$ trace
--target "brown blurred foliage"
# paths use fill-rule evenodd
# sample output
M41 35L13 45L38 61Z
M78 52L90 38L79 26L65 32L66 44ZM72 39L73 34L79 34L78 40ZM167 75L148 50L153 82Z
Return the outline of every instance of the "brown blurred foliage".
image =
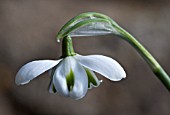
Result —
M61 44L57 43L55 39L55 35L66 22L74 16L84 12L93 11L104 13L112 18L131 33L139 39L154 56L158 59L161 64L167 71L170 75L170 65L169 61L170 53L170 31L169 27L170 13L170 2L167 0L105 0L90 0L88 1L72 0L0 0L0 115L63 115L67 114L72 115L113 115L170 115L170 95L168 91L160 82L151 71L149 67L133 48L129 44L115 36L88 37L84 38L74 38L74 45L77 52L84 55L93 54L101 54L109 56L119 61L124 67L127 73L127 78L119 82L112 82L99 75L99 78L105 81L97 88L88 91L87 95L81 100L76 101L68 98L62 97L56 94L53 95L48 93L47 89L50 81L48 74L44 74L34 80L27 85L21 86L16 86L14 83L15 75L22 65L30 61L40 59L58 59L61 55Z

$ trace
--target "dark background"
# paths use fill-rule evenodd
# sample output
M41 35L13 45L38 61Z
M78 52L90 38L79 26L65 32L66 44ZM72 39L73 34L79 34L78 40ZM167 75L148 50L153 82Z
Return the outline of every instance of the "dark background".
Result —
M75 51L83 55L98 54L109 56L119 61L124 67L127 73L127 78L119 82L112 82L99 75L97 76L104 81L99 87L88 91L87 95L83 99L76 101L69 98L62 97L56 94L49 94L47 90L50 79L47 73L42 75L28 84L23 86L16 86L14 82L15 75L21 66L30 61L40 59L58 59L61 55L61 43L57 43L55 37L60 28L72 17L84 12L92 11L104 13L112 18L124 28L134 35L156 58L170 75L170 65L169 61L170 55L170 22L170 2L163 0L92 0L12 0L0 0L0 115L67 115L121 115L170 115L170 95L168 91L154 75L146 63L128 43L117 37L112 35L96 37L74 38Z

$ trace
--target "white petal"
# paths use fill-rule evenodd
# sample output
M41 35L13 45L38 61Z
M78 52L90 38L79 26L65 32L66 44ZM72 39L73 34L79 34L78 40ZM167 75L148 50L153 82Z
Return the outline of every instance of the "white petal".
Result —
M34 61L30 62L23 66L22 67L18 72L16 76L15 81L17 85L21 85L29 83L29 81L33 79L46 71L50 69L59 63L61 60L54 61L52 60L40 60L38 61Z
M70 69L69 65L65 64L68 62L64 59L58 64L53 76L53 83L55 87L55 88L60 95L65 96L69 96L69 93L67 85L66 76L69 72L70 70Z
M69 96L73 98L74 99L79 99L83 97L86 93L88 88L88 84L86 72L85 71L82 66L78 64L74 58L70 56L71 57L66 57L57 67L55 73L54 72L53 82L58 93L64 96ZM66 78L69 74L71 70L72 72L73 70L74 78L74 84L72 89L71 90L71 91L68 90L68 86Z
M86 72L82 66L78 63L77 63L75 59L74 59L76 63L73 63L76 65L72 66L72 69L74 73L74 78L75 82L74 80L74 85L73 89L70 93L70 96L75 99L79 99L84 97L87 92L88 88L88 78Z
M81 65L104 76L109 79L114 81L118 81L121 80L121 79L126 77L126 74L124 70L119 63L111 58L105 56L99 55L95 55L83 56L77 55L73 57L77 58L75 59L78 60Z

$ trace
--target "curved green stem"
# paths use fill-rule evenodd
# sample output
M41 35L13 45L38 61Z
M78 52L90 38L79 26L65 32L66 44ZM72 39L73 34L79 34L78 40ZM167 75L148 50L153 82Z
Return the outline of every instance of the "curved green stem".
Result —
M144 58L151 68L153 72L161 81L170 92L170 77L168 75L160 65L148 51L144 48L142 44L141 44L131 35L126 31L120 27L118 26L113 25L115 24L111 24L115 27L114 28L118 29L116 30L119 31L120 35L118 35L128 42L138 51L140 55Z

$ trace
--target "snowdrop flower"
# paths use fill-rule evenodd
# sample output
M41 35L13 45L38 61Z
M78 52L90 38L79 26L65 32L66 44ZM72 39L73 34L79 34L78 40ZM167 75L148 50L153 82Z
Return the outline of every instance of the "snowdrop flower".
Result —
M77 16L72 19L63 26L59 32L57 36L57 41L63 39L62 50L62 55L61 59L57 60L41 60L35 61L28 63L21 68L17 73L15 81L17 85L23 85L29 83L33 79L37 77L46 71L50 71L51 81L49 87L49 92L54 93L56 92L61 95L66 97L70 97L74 99L80 99L84 97L87 92L87 90L93 87L98 87L100 84L100 79L99 81L94 72L96 72L100 74L108 79L112 81L118 81L126 77L126 73L119 63L111 58L104 56L100 55L96 55L82 56L74 52L71 37L82 36L94 36L112 34L116 35L122 38L131 44L139 53L146 61L149 65L154 73L161 81L167 88L170 92L170 78L167 74L159 64L147 50L130 34L122 28L113 20L109 17L105 15L99 13L91 12L87 12L89 13L84 13Z
M63 39L62 50L62 58L58 60L43 60L33 61L28 63L21 68L17 73L15 81L17 85L23 85L28 83L33 79L37 77L43 73L49 70L50 70L51 76L51 81L49 87L49 92L52 93L58 92L57 93L63 96L70 97L74 99L80 99L85 96L89 87L90 90L90 88L99 86L100 82L96 76L94 72L96 72L107 78L112 81L118 81L126 77L126 74L124 70L118 62L109 57L98 55L81 56L81 55L75 53L73 48L72 43L71 37L68 36Z

